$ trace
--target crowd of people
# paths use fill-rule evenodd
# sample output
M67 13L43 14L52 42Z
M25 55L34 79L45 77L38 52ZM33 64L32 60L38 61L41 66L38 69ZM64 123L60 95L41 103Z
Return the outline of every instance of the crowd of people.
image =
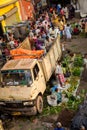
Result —
M8 40L6 35L6 37L0 37L0 59L4 64L10 55L10 50L14 49L19 46L20 42L19 39L16 39L14 38L12 33L8 33Z
M58 35L60 38L64 38L64 40L71 41L72 35L79 35L81 31L82 32L85 31L85 37L87 37L87 19L82 19L78 22L72 22L71 24L67 21L70 19L74 17L75 15L75 10L73 6L71 5L65 7L61 7L61 6L59 3L56 8L53 8L53 7L40 10L36 13L36 16L34 20L29 22L29 27L27 31L28 31L28 37L30 41L31 45L31 49L34 50L44 50L45 55L49 50L54 41L57 37ZM0 37L0 55L2 55L2 57L6 62L6 56L7 58L10 54L10 50L13 49L17 48L21 43L22 42L21 37L21 36L17 38L15 37L14 33L10 32L8 32L6 36L7 37ZM51 94L52 94L56 95L57 99L57 104L59 104L62 100L62 94L60 89L64 87L65 81L65 79L61 65L61 64L59 61L56 66L55 75L56 75L57 85L56 85L52 88L51 89ZM56 129L55 127L54 130L65 130L60 122L59 123L58 121ZM80 130L85 130L84 125L83 127L82 125ZM60 46L64 47L63 45ZM60 86L60 87L58 86L59 84Z
M17 48L22 41L24 40L23 37L24 35L29 37L29 38L31 45L31 49L34 50L44 50L44 53L48 52L48 51L54 40L59 34L60 38L65 38L65 40L70 41L71 41L72 35L77 35L85 29L86 36L87 34L87 30L85 26L87 26L86 21L87 20L80 20L80 22L74 22L71 24L67 21L75 16L75 10L73 6L74 5L69 5L65 7L61 7L61 6L59 3L56 7L52 7L48 8L48 6L46 9L38 10L36 13L35 19L30 21L28 20L30 19L26 20L30 22L29 23L27 30L23 29L23 36L21 32L20 35L17 28L15 28L14 32L13 29L9 32L8 30L7 33L2 38L0 35L0 54L4 55L4 57L9 55L10 54L10 50L13 49ZM24 34L27 33L28 35Z
M66 20L68 20L74 17L75 13L74 7L71 5L65 7L61 7L60 3L59 5L58 3L57 7L53 7L40 10L36 13L36 16L34 20L30 21L28 27L26 31L24 29L24 32L28 32L28 35L27 35L30 41L32 51L33 50L44 50L45 55L49 50L54 41L57 37L58 35L60 38L64 38L64 40L71 41L72 35L79 35L79 33L85 30L86 35L87 37L86 25L87 27L87 19L82 19L78 22L72 22L71 24ZM22 34L20 36L18 33L16 28L16 33L12 32L12 31L7 33L6 37L0 37L0 51L1 49L0 55L2 52L2 56L6 61L6 56L7 58L10 54L10 50L13 49L17 48L22 41ZM58 77L61 87L65 86L63 85L65 81L62 70L60 64L61 63L58 63L57 68L56 74ZM61 47L62 45L63 52L64 50L64 46L62 43ZM57 75L57 71L59 71L58 73ZM69 13L73 12L72 13L72 14Z
M23 32L28 32L28 35L27 35L30 41L32 51L33 50L44 50L44 54L46 54L49 50L54 41L57 37L58 35L60 38L64 38L64 40L71 41L72 35L77 35L85 29L86 23L87 20L85 19L80 20L77 24L77 22L74 22L70 24L67 20L68 20L74 17L75 13L74 7L71 5L65 7L61 7L61 6L59 3L56 8L54 7L44 9L40 10L36 13L36 16L34 20L30 21L28 27L26 31ZM24 35L19 35L16 28L16 33L8 32L7 37L0 37L0 47L3 59L6 61L6 59L10 54L10 50L13 49L17 48L22 41L22 36ZM59 83L62 88L64 87L65 80L62 68L60 63L58 61L57 65L55 73L56 73L56 76L59 81ZM61 102L62 98L61 93L58 89L57 87L55 90L55 94L57 94L57 101L58 103ZM63 52L64 50L64 46L62 43L61 47L62 45ZM72 11L72 15L71 13ZM86 34L87 36L87 33Z

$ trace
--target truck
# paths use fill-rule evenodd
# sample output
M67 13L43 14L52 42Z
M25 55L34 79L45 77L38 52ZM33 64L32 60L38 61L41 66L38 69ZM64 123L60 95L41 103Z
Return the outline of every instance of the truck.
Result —
M43 110L43 99L44 93L46 89L46 85L47 83L50 79L52 75L55 70L57 61L60 60L62 53L60 41L58 36L54 41L48 52L40 58L31 58L33 59L27 58L11 59L7 61L5 65L1 68L1 78L0 97L0 111L11 115L35 115L38 113L40 114ZM25 47L26 49L26 46L23 46L26 44L25 40L20 47L21 48ZM30 50L30 45L29 48ZM27 40L28 42L28 39Z

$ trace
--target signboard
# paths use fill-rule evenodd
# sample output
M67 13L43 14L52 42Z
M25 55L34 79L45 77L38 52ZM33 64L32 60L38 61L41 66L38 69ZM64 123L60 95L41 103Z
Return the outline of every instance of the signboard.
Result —
M32 2L27 0L21 0L19 1L20 5L20 9L22 16L22 20L25 20L29 18L33 18L34 12L34 8Z

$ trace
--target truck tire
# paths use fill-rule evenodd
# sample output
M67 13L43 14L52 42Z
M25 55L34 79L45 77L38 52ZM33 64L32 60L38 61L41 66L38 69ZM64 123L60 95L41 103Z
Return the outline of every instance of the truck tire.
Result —
M36 100L36 105L37 113L40 113L38 114L42 113L43 107L43 101L42 96L39 95Z

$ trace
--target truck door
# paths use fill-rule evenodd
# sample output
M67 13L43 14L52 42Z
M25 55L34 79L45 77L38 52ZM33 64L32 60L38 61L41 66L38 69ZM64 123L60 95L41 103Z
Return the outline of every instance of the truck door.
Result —
M33 74L34 82L35 86L37 86L38 91L42 92L43 94L46 88L46 85L44 75L41 68L39 64L36 63L33 69Z

